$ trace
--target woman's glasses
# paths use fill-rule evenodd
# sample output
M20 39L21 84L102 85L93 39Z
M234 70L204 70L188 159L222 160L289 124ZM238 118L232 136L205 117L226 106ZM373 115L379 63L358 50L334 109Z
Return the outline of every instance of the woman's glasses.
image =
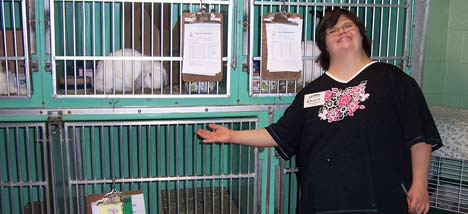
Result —
M326 31L327 35L334 36L340 34L341 30L344 33L348 32L354 29L354 23L348 22L350 23L345 23L345 24L341 26L337 26L330 28Z

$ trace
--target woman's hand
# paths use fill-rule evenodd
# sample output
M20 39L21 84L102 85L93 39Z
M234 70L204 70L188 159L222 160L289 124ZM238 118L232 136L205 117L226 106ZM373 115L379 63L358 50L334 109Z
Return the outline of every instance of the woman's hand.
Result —
M196 133L201 137L204 138L202 142L207 143L213 143L217 142L221 143L230 142L231 138L232 130L229 129L223 126L214 124L209 124L209 128L213 130L214 131L210 131L202 129L198 129Z
M416 214L428 214L430 205L429 200L429 196L426 185L422 185L414 184L416 185L412 185L408 192L408 197L407 197L409 213Z

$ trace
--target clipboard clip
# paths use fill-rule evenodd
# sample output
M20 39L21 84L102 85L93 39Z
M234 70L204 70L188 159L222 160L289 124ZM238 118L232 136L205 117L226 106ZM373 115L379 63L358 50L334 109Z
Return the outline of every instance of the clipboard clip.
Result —
M275 13L274 17L273 22L278 23L286 24L291 25L298 25L297 23L292 21L288 20L288 13L283 11Z
M112 186L113 186L112 190L104 195L101 199L97 201L97 204L98 206L103 203L113 203L115 199L119 200L119 202L122 198L122 193L116 190L115 187L115 178L112 178Z
M205 7L201 7L200 11L195 14L197 22L212 22L211 18L211 14L209 13Z

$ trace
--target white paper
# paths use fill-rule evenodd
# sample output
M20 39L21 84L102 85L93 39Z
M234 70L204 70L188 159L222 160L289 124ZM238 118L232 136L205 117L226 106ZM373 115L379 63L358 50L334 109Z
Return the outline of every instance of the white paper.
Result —
M293 19L293 21L296 21L297 25L284 24L280 23L266 23L267 49L268 59L267 64L267 68L270 72L291 71L298 72L303 69L303 62L301 54L302 19Z
M215 23L195 23L193 24L186 24L184 31L183 64L182 73L196 74L203 75L214 76L221 71L221 24Z
M144 214L146 213L145 208L144 195L142 194L137 194L135 195L131 195L132 209L133 214ZM98 204L97 200L96 202L92 202L91 205L92 214L101 214L102 212L101 207L97 206L97 202Z

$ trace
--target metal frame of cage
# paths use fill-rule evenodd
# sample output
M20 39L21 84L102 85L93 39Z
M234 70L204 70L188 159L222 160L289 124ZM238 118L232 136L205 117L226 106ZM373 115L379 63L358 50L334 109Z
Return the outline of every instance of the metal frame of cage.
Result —
M437 208L442 210L460 213L468 213L468 160L464 160L434 156L431 161L428 185L429 187L431 207Z
M0 97L3 99L16 98L27 98L31 96L30 66L29 63L30 59L29 48L28 27L29 25L28 21L27 4L26 0L13 0L9 1L1 1L1 28L0 33L2 33L0 40L1 44L4 49L0 58L2 65L0 65L0 72L2 76L0 85L4 85L0 91ZM21 51L17 48L18 44L22 44L23 47ZM9 11L4 11L8 8L10 9L9 14L11 16L4 16ZM13 50L8 50L10 45L13 45ZM16 27L19 23L20 28ZM24 52L21 55L19 51ZM8 24L6 19L9 19ZM21 36L16 34L21 33ZM8 28L5 26L10 25Z
M0 164L0 213L34 213L34 208L38 210L42 213L51 213L51 191L49 184L50 181L48 163L48 156L49 152L46 140L46 123L1 123L0 130L2 141L0 141L0 151L2 154ZM31 212L24 211L28 208ZM1 173L8 172L5 174Z
M274 205L276 213L297 213L297 210L300 196L299 191L298 169L295 164L296 164L296 157L292 157L291 160L286 161L278 155L277 156L279 159L279 164L275 170L276 182L275 187L276 195L279 197L275 197L275 205Z
M231 50L233 9L231 0L175 0L171 1L157 0L114 0L110 1L104 0L50 0L46 5L50 10L51 18L59 14L62 18L61 23L50 22L50 29L47 33L50 38L51 67L53 76L53 92L55 97L72 97L76 98L93 97L116 97L121 98L138 97L142 98L151 97L170 97L174 98L191 97L228 97L230 93ZM203 5L210 11L220 12L223 7L227 7L227 17L223 17L223 32L227 50L222 56L224 77L221 82L183 82L181 77L182 55L173 53L172 48L173 42L172 27L175 23L173 14L178 9L177 13L181 16L183 7L187 7L192 12L198 11ZM125 23L124 19L125 13L121 12L121 16L117 17L118 10L113 9L109 12L112 18L111 23L112 35L107 36L105 30L101 34L101 38L95 38L94 32L86 32L87 27L96 30L96 21L101 20L101 25L107 28L106 21L102 14L108 13L103 9L109 4L114 7L118 6L122 9L124 4L131 4L133 9L135 3L145 4L145 7L141 7L141 14L145 13L146 3L151 5L151 25L160 24L159 27L163 29L164 15L163 5L170 4L170 29L169 38L171 50L169 54L163 53L164 37L163 30L160 30L160 51L159 56L154 56L154 50L151 50L151 56L137 57L128 56L116 57L100 56L96 54L96 40L102 40L104 52L107 37L112 36L112 43L111 52L116 51L115 39L117 35L115 31L116 19L121 22L120 30L122 35L118 35L123 47L125 47L124 40ZM160 62L160 71L164 67L163 63L169 63L169 88L163 86L158 89L151 84L150 91L142 84L137 86L132 83L131 91L123 90L119 92L114 88L112 92L98 92L94 89L89 92L88 84L86 76L77 79L77 61L82 61L84 64L83 68L87 68L87 65L91 65L93 72L92 76L96 77L96 67L99 60L144 62L149 61ZM64 5L72 3L73 10L71 16L76 17L75 10L80 9L82 14L86 14L87 7L91 7L94 13L90 12L92 21L90 26L86 26L86 15L82 15L82 21L73 19L72 34L75 41L76 25L78 21L83 22L82 39L82 47L76 47L76 42L73 43L72 54L65 54L70 47L66 47L67 44L63 44L63 54L59 55L55 42L57 38L66 40L65 30L62 31L62 35L56 36L56 30L66 29L65 9L63 5L59 11L55 9L58 4ZM59 61L63 61L64 89L63 93L58 91L57 74L57 65ZM70 93L69 90L66 68L67 61L71 61L73 73ZM160 4L161 23L154 23L155 12L154 8L155 4ZM175 68L174 62L179 62L178 83L173 84L172 72ZM144 28L144 15L141 15L141 36L143 41L146 34ZM77 49L84 53L91 44L92 53L77 55ZM152 43L154 46L154 35L155 31L152 26L150 34ZM92 34L90 45L86 43L87 34ZM132 31L135 24L134 11L132 11ZM181 25L179 25L179 38L182 36ZM78 93L79 86L84 90L82 94ZM179 44L182 48L182 39L179 39ZM85 5L90 4L92 6L78 6L77 4ZM115 77L111 82L115 86ZM91 77L91 83L95 84L94 80ZM132 71L134 76L135 70L133 66ZM96 11L98 5L101 11ZM144 42L141 42L143 50ZM138 47L132 47L133 51ZM100 17L96 16L101 13ZM141 92L136 91L141 89Z
M57 185L54 190L54 211L61 210L66 213L85 213L85 195L109 192L113 187L122 192L141 188L145 193L145 201L148 213L185 213L192 208L195 213L256 213L259 203L260 173L257 148L228 144L201 144L195 133L197 128L206 128L209 123L221 124L232 128L245 130L257 128L257 118L233 118L229 119L150 121L139 122L127 121L103 122L65 122L59 138L61 142L54 145L54 171L53 183ZM97 153L108 150L113 151L106 155ZM191 152L180 148L193 148ZM215 199L216 194L223 196ZM197 163L202 163L199 169Z
M293 96L302 88L307 84L306 79L306 72L302 72L302 78L296 81L276 80L263 80L261 74L253 75L256 69L261 70L261 51L257 54L254 53L255 33L261 37L260 27L254 29L258 16L263 14L263 11L274 12L281 10L295 12L300 8L304 8L306 12L302 14L304 22L303 38L307 39L308 26L312 26L314 29L311 29L312 34L309 42L315 43L315 29L318 24L314 18L311 23L307 23L308 17L314 15L309 15L307 10L313 10L314 14L321 10L324 15L325 12L324 7L342 7L350 9L364 10L362 15L359 11L357 16L364 15L365 25L367 29L372 31L370 36L371 48L371 59L381 61L398 65L402 68L406 68L408 61L407 49L410 33L406 32L408 28L409 21L405 20L400 20L400 14L404 11L408 20L411 18L412 13L410 1L405 0L318 0L301 2L288 0L274 1L276 0L260 1L252 0L250 4L249 37L249 96ZM305 61L315 61L318 57L314 49L311 56L306 51L306 45L304 45L302 52L307 54L303 56L305 70ZM261 14L255 14L255 7L260 7ZM387 25L386 29L379 27L375 33L377 23L381 26ZM397 20L394 29L390 22ZM368 26L368 18L372 17L372 23ZM312 79L316 78L320 75L314 75L312 70ZM258 62L258 68L254 68L255 62ZM400 33L404 35L404 39L399 37ZM395 48L391 48L391 43L394 43ZM262 89L264 83L266 90ZM374 44L376 39L379 44ZM377 18L381 22L376 23ZM260 77L254 80L254 76ZM320 74L324 72L321 68ZM380 11L376 15L376 10ZM384 23L385 18L388 23ZM383 41L386 37L387 41ZM257 44L261 48L261 44ZM376 49L378 53L374 53Z

